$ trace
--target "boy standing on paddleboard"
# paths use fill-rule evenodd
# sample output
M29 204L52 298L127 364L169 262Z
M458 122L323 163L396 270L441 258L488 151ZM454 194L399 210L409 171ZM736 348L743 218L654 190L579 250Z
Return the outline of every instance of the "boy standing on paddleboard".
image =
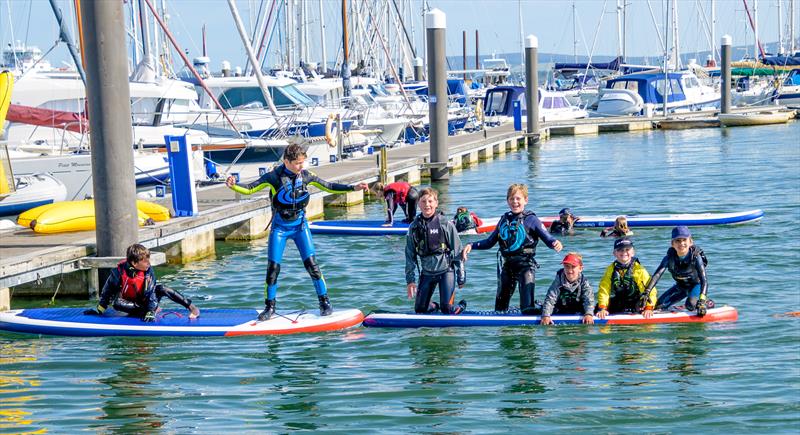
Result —
M365 183L349 185L325 181L303 168L306 158L306 153L302 145L292 144L285 149L282 163L273 170L266 173L253 182L242 186L237 184L234 177L227 177L226 186L239 193L249 195L269 187L272 211L271 229L268 244L268 263L265 287L265 308L258 316L259 321L270 320L275 314L278 276L284 250L288 240L293 240L299 251L305 267L312 279L318 298L321 316L331 315L333 311L327 292L326 284L315 258L315 251L312 238L305 215L305 209L310 199L309 185L331 193L343 193L348 191L365 190L369 186Z
M535 260L536 247L540 239L550 248L560 253L562 246L561 242L550 235L538 217L531 211L524 209L528 202L528 190L525 184L511 184L507 191L507 200L510 210L502 216L495 229L488 238L464 246L463 258L466 262L467 256L472 249L485 250L491 248L499 242L502 262L495 304L495 311L507 311L516 286L519 285L520 301L520 308L523 314L534 314L535 271L538 265Z

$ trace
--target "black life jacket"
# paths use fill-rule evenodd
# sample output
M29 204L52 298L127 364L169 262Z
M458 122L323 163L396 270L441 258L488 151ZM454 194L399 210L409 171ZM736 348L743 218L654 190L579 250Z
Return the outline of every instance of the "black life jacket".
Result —
M424 257L448 253L452 250L448 245L441 222L443 215L440 211L429 219L424 218L421 213L415 218L413 234L417 256Z
M676 283L684 287L692 287L700 283L699 274L697 270L694 266L695 258L699 255L703 263L704 267L708 264L707 259L703 251L700 247L694 245L689 247L689 251L686 256L682 259L677 255L677 251L672 247L669 248L667 253L668 261L667 267Z
M128 262L124 260L118 263L117 269L120 274L120 294L122 298L131 301L139 301L143 296L146 284L146 272L138 270L126 263Z
M287 220L295 220L310 202L310 193L303 179L303 171L297 174L292 174L284 165L275 170L280 173L278 177L281 185L272 197L272 208L279 213L281 217Z
M577 287L575 291L566 286L566 280L563 269L560 269L557 274L561 284L559 290L559 295L557 300L555 306L560 312L574 311L578 311L582 312L583 306L579 296L585 283L585 276L581 273Z
M639 263L638 257L634 257L627 267L620 265L616 260L614 263L614 270L612 274L609 306L617 310L636 308L642 298L642 293L634 281L633 274L634 264Z
M461 232L477 228L477 226L474 221L470 212L466 211L456 214L456 215L453 221L457 232Z
M527 209L515 216L512 212L505 213L498 224L498 240L501 254L505 257L520 255L525 255L534 256L538 238L531 237L528 231L525 227L524 222L527 217L536 214Z

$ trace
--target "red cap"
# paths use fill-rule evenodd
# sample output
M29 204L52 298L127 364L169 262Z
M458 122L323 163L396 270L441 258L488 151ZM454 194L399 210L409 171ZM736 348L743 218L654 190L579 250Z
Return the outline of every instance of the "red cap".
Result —
M578 267L582 267L583 265L581 257L578 255L573 253L569 253L571 254L566 255L562 261L562 264L569 264Z

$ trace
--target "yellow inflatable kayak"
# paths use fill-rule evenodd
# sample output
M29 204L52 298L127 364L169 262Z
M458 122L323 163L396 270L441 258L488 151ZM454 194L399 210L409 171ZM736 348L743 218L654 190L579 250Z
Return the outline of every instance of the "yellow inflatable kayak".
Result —
M30 227L36 232L46 234L77 231L89 231L95 229L95 212L93 200L84 200L80 201L64 201L37 207L20 214L17 221L19 225ZM137 200L138 222L140 226L145 225L148 219L155 221L161 221L169 219L169 210L159 205L145 201ZM144 210L154 214L149 215Z

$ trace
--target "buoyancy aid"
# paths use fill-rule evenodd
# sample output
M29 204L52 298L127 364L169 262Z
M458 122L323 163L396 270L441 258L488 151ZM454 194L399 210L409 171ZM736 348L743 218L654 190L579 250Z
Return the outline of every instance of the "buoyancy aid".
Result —
M527 217L535 214L530 211L526 210L516 215L510 212L505 213L498 225L498 241L500 248L500 253L505 257L520 255L534 255L538 239L531 237L528 231L525 227L524 222Z
M395 196L395 202L398 204L405 204L407 199L407 195L411 187L409 183L403 182L395 182L389 184L384 187L384 193L394 192Z
M700 283L700 278L697 270L694 265L695 257L699 255L705 267L707 264L707 260L702 249L694 245L689 247L689 251L684 258L680 258L674 248L670 247L667 252L668 262L667 266L673 278L680 287L692 287Z
M577 286L574 291L569 287L567 285L567 281L564 275L563 269L556 272L561 284L559 288L559 295L555 307L563 309L582 309L582 304L579 297L582 290L585 284L585 276L581 273Z
M279 178L281 185L272 198L272 207L286 220L292 220L296 219L309 203L310 197L310 193L303 178L303 171L297 174L293 174L283 166L278 169L280 171Z
M633 275L634 264L639 263L638 257L634 257L627 266L620 265L616 260L614 263L614 269L611 279L611 284L609 306L616 309L625 308L635 308L641 299L642 293L637 286L634 280Z
M448 245L446 239L441 223L441 219L444 215L440 212L438 212L429 219L424 218L421 214L417 216L413 233L417 255L421 257L424 257L446 253L449 253L451 249Z
M453 221L457 232L461 232L477 228L472 212L464 211L455 215L454 221Z
M117 269L120 274L121 296L125 299L131 301L137 301L141 299L144 293L146 277L146 272L138 270L123 260L118 264Z

